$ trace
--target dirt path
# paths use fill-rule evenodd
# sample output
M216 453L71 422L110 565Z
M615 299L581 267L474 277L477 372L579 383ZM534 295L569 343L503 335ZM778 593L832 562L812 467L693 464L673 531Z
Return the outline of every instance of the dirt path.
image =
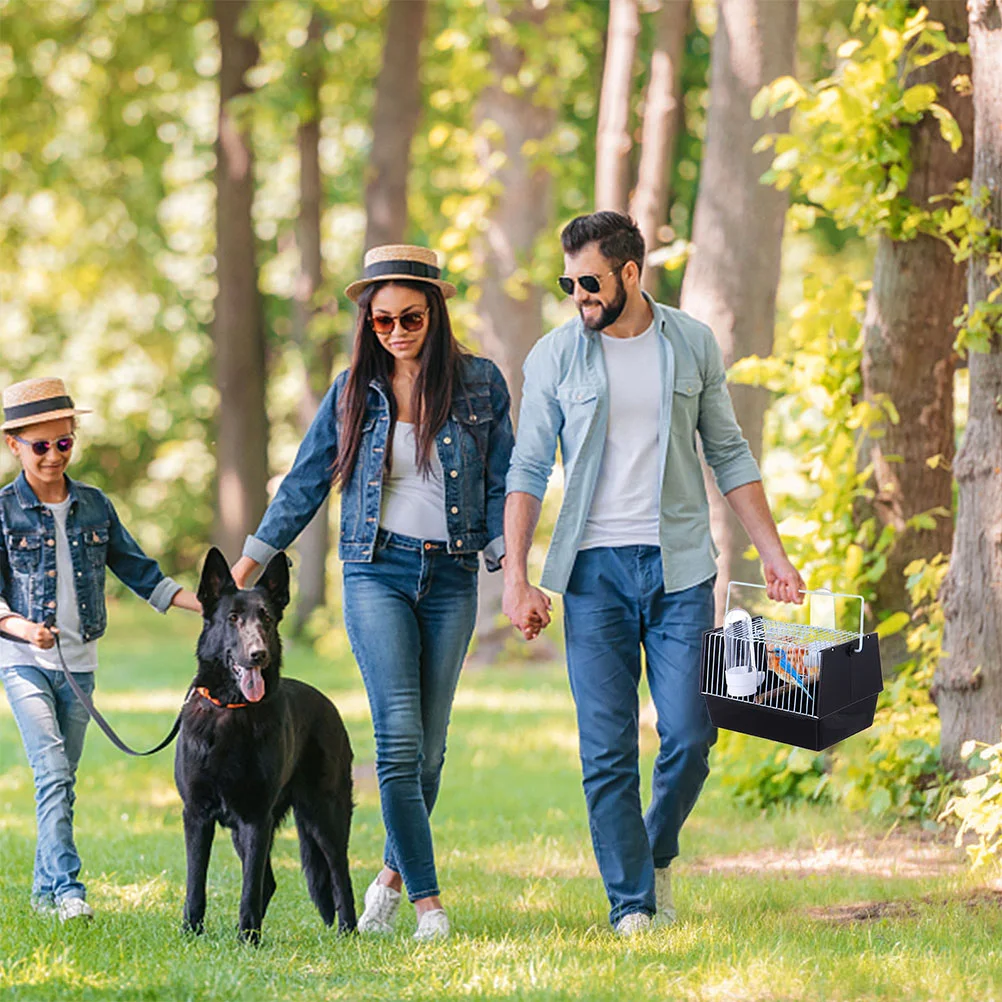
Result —
M802 875L862 874L889 877L932 877L963 873L967 867L964 852L954 846L951 838L918 829L895 829L882 838L869 835L839 840L819 839L813 846L787 849L774 847L746 853L695 858L684 864L685 872L699 874L731 872L738 873L787 873Z

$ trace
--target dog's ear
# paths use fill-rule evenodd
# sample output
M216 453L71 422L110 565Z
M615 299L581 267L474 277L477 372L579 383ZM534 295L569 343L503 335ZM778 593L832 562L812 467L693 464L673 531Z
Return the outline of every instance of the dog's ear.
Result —
M231 574L229 566L221 551L217 547L212 547L206 556L198 589L197 595L203 609L203 616L207 618L212 614L222 594L227 590L236 590L236 586Z
M276 609L281 613L288 604L290 599L289 586L289 560L284 551L275 554L271 559L256 586L267 594Z

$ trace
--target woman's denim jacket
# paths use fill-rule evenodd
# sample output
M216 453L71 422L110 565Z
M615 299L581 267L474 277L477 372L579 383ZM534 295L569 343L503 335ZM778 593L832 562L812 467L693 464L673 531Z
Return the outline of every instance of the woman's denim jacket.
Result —
M97 488L66 478L70 500L66 523L83 641L100 638L106 630L105 571L108 566L125 585L163 614L181 586L162 573L156 561L146 556L121 522L110 500ZM0 491L0 630L5 618L16 614L38 624L56 613L57 576L54 514L38 499L23 473Z
M486 569L497 570L504 552L503 527L505 480L513 444L509 391L498 366L483 357L465 356L450 415L434 439L444 474L448 553L459 555L483 552ZM262 565L293 542L311 520L331 489L333 467L338 450L339 400L349 376L347 371L341 373L327 392L288 472L254 535L248 536L242 553ZM386 389L374 381L370 385L360 448L353 473L341 492L340 560L347 562L371 562L379 523L390 413Z

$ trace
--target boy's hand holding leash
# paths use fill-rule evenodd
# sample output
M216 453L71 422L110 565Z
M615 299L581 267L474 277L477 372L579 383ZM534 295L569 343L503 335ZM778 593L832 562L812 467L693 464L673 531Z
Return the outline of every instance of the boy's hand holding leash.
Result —
M59 631L44 624L35 623L20 616L7 616L2 621L2 630L9 635L28 642L39 649L46 650L53 648L56 642L55 634Z

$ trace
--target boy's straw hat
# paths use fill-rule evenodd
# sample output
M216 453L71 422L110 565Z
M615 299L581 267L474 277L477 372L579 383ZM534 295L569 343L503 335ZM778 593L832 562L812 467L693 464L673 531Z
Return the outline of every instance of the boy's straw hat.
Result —
M0 430L7 431L42 422L92 412L87 409L76 408L61 379L52 377L25 380L14 384L3 391L2 402L5 420Z
M356 301L364 289L375 282L396 279L421 281L438 287L446 299L454 296L457 291L453 284L442 279L436 253L425 247L395 244L378 246L371 249L365 254L363 277L346 287L345 293L350 300Z

